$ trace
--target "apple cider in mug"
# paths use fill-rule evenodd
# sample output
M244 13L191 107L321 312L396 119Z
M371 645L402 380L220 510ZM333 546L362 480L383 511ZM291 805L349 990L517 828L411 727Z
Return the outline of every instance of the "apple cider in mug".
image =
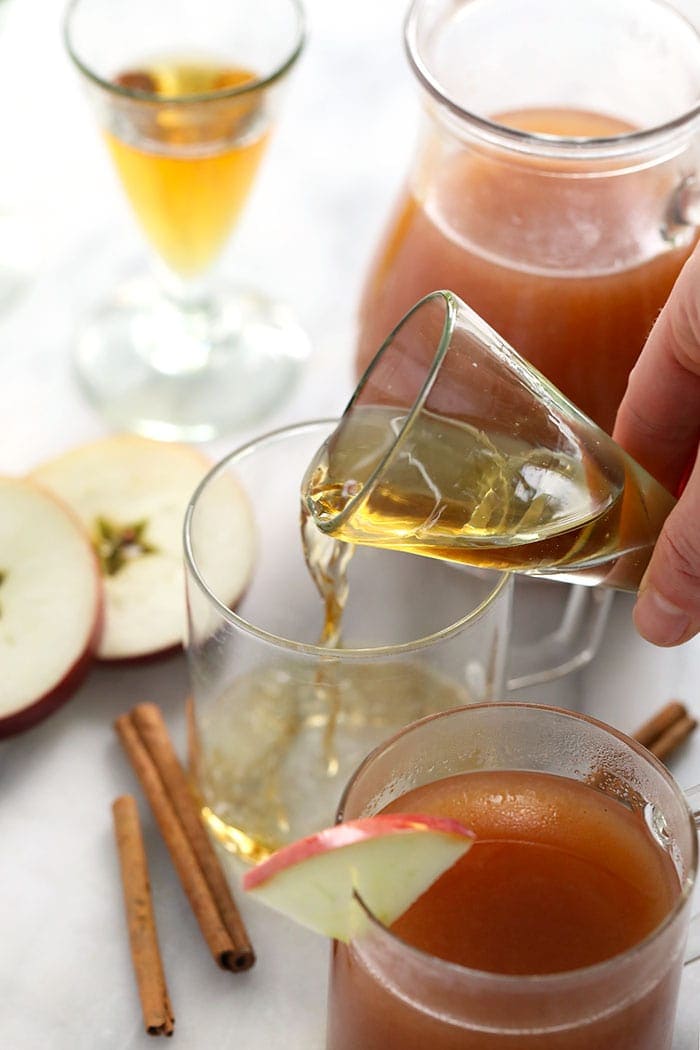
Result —
M500 702L449 711L406 728L371 754L351 778L339 808L339 821L351 824L374 814L413 814L416 820L450 819L475 834L471 848L384 923L374 901L370 879L364 880L367 923L334 946L330 983L327 1050L624 1050L671 1050L675 1012L697 863L697 788L685 797L666 770L643 747L608 726L584 716L531 703Z
M595 719L538 704L501 701L447 711L404 728L373 751L353 774L340 800L336 825L295 843L244 875L243 888L271 907L323 935L333 937L326 1050L669 1050L697 867L698 787L684 795L663 766L641 745Z
M574 971L601 963L636 947L669 916L681 892L677 871L646 825L643 809L628 806L582 782L546 773L492 770L459 774L412 789L383 811L451 817L476 833L474 845L391 925L390 934L399 950L485 974L533 977ZM379 980L370 937L366 950L362 942L334 945L329 1010L328 1050L553 1050L662 1050L675 998L677 975L673 973L613 1012L566 1031L518 1033L483 1030L447 1020L448 1009L427 973L407 967L403 979L390 971ZM540 1019L544 1030L548 1018L543 1010Z

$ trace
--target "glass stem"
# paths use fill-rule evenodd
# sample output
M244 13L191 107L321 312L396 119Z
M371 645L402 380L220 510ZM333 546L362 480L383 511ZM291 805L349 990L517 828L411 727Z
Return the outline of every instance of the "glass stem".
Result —
M154 264L154 270L161 293L161 324L164 337L153 350L150 363L161 373L173 376L199 372L208 366L214 343L215 312L209 280L201 276L187 278L177 274L157 260Z

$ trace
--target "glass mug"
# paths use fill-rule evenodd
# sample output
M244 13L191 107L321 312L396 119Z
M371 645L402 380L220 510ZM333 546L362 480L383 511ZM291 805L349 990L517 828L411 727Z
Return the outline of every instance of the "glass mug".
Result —
M300 532L300 480L313 453L334 428L336 420L294 425L261 437L228 456L209 473L195 493L186 514L184 538L188 611L188 657L193 699L189 716L190 768L210 830L231 851L254 862L281 845L331 823L343 785L366 753L402 726L428 713L500 696L506 688L556 677L587 661L597 644L601 605L574 610L565 628L514 653L508 647L511 626L512 576L376 550L357 549L348 567L349 594L342 621L342 647L319 644L324 626L323 603L305 564ZM217 576L220 567L217 552L235 552L245 542L241 529L254 536L254 563L244 593L234 601ZM226 512L226 493L233 483L244 495L245 519Z
M411 67L423 90L423 118L412 170L369 272L359 310L357 370L360 375L384 338L414 302L436 288L451 288L609 434L630 372L655 318L697 238L698 100L700 93L700 37L675 4L651 0L479 0L414 0L405 26L405 41Z
M496 809L507 798L508 784L538 774L555 774L572 794L604 792L625 805L625 814L635 813L646 849L652 849L677 881L668 910L639 942L595 964L538 975L527 971L497 972L460 965L418 948L370 916L369 929L349 945L334 944L330 984L327 1050L503 1050L670 1050L698 853L696 826L700 827L700 787L684 795L666 769L635 741L591 718L533 704L499 703L473 706L437 715L403 730L368 757L350 781L341 801L338 820L355 819L385 809L410 790L460 774L498 772L501 795L492 800ZM602 838L617 832L590 821L608 822L607 808L574 809L569 814L573 836L595 827ZM614 845L598 862L605 871L634 864L622 846ZM555 824L534 833L545 841L568 816L563 806ZM459 898L465 908L479 909L477 895ZM468 807L458 818L468 824ZM496 937L509 937L499 924ZM473 855L464 858L464 872Z

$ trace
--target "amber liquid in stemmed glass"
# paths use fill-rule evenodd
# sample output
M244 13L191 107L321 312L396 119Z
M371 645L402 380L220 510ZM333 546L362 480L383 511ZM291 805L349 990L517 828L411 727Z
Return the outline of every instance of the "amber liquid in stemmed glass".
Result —
M183 277L195 276L207 270L223 248L247 198L269 137L261 98L243 95L203 103L199 108L167 101L179 96L199 96L245 85L256 79L253 71L204 61L172 60L120 72L114 82L130 89L143 90L164 99L132 110L105 135L125 190L148 239L169 268Z
M261 420L288 395L310 351L309 339L287 306L261 288L249 288L244 274L227 276L222 256L249 195L275 125L286 84L305 47L305 15L300 0L206 0L174 8L165 0L121 0L116 20L112 0L70 0L64 24L65 46L91 99L119 180L151 252L149 272L133 265L113 293L89 311L75 344L76 374L86 396L116 426L162 440L203 441Z

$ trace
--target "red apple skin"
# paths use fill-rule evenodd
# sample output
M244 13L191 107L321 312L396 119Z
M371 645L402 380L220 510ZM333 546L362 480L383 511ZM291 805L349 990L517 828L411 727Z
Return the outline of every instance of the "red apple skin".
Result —
M23 732L31 728L55 711L73 696L84 679L93 663L95 641L76 662L59 684L39 699L10 715L0 718L0 738L6 738Z
M93 664L102 628L104 607L98 562L95 556L96 612L94 622L84 651L67 671L63 678L41 697L28 705L10 714L0 718L0 739L19 734L31 728L54 712L73 696L86 677Z
M19 734L31 728L58 709L73 696L87 675L94 662L104 622L104 598L99 560L86 533L86 549L91 555L94 573L95 601L95 612L93 624L82 653L61 679L56 683L41 697L22 708L6 716L0 716L0 740ZM47 488L32 479L32 485L53 501L59 504L66 515L71 518L79 530L84 531L82 523L71 507Z
M65 497L57 491L55 486L45 479L44 468L54 468L62 461L68 461L77 454L93 452L102 448L106 450L105 455L109 455L120 446L128 450L131 446L137 450L134 454L137 458L140 446L154 448L166 446L170 449L178 448L191 460L197 460L202 468L202 477L212 468L213 462L209 457L199 450L185 444L165 443L132 434L123 433L110 435L66 451L40 466L30 476L31 480L66 505ZM94 657L101 665L119 667L146 665L167 660L178 655L183 649L183 640L168 640L157 648L142 648L135 652L126 652L121 655L104 655L99 652L99 644ZM237 594L231 600L231 607L234 611L248 587L254 566L251 560L248 577ZM79 514L71 509L73 514L86 527Z
M153 664L164 663L176 657L182 653L183 649L182 643L175 643L164 648L137 654L126 654L122 656L102 656L95 652L95 660L101 666L108 667L147 666Z
M455 820L438 816L391 813L341 823L313 834L281 848L264 861L244 873L242 883L244 891L250 891L266 882L279 873L314 856L342 847L391 834L421 830L431 830L474 840L474 833Z

